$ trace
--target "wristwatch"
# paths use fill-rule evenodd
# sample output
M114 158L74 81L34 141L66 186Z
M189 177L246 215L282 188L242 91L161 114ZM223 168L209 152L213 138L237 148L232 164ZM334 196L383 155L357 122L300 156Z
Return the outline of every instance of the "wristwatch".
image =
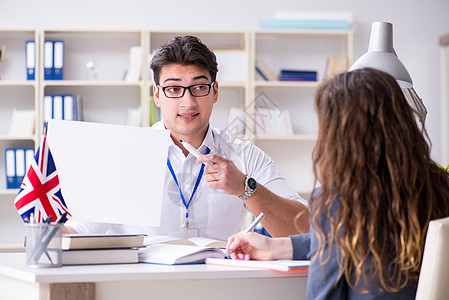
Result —
M242 195L238 196L241 200L245 200L247 199L256 191L257 187L257 182L254 178L247 176L245 182L245 191Z

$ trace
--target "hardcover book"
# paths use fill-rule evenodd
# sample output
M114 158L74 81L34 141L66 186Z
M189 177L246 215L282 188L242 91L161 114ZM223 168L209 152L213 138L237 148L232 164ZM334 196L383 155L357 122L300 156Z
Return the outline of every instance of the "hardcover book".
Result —
M89 249L122 248L131 248L144 247L144 239L146 235L142 234L74 234L64 234L61 239L61 247L63 250L76 249Z
M138 248L119 248L115 249L90 249L68 250L62 250L62 265L72 265L95 264L110 264L133 263L138 263Z

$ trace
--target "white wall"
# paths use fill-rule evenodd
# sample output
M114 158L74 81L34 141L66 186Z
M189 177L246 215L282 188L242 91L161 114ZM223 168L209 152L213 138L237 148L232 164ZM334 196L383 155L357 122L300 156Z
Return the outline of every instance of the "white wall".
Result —
M441 150L440 81L438 37L449 32L449 0L378 0L374 1L360 0L320 0L314 1L306 0L224 0L220 1L204 0L191 1L181 0L162 1L146 0L128 0L124 1L110 0L0 0L0 28L68 28L165 29L257 29L259 18L271 18L275 10L323 10L352 11L354 15L355 29L355 57L357 58L367 50L371 25L372 21L387 21L393 23L395 49L399 57L408 69L414 81L415 89L428 107L427 127L433 144L433 155L436 160L445 165L449 162L441 162Z

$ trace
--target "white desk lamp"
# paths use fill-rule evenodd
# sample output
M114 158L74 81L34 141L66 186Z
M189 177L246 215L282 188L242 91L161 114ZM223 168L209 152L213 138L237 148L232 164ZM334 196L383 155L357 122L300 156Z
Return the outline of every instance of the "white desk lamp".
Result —
M427 109L413 88L413 83L410 75L405 67L397 56L393 48L393 37L392 24L385 22L373 22L371 32L368 52L363 55L350 67L349 71L366 67L371 67L388 73L396 79L410 105L415 108L418 113L419 121L424 125L427 113Z

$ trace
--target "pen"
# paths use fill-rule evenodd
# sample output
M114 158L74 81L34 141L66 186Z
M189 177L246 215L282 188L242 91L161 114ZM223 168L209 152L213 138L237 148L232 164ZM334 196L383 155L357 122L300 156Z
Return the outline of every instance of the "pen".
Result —
M180 140L185 149L189 151L189 153L190 153L197 158L198 158L203 155L201 152L196 149L191 145L187 142ZM203 164L210 164L210 162L206 162Z
M264 213L262 211L257 218L242 232L242 235L244 235L248 233L254 229L261 221L264 217ZM230 255L235 250L231 250L227 253L226 258L231 258Z
M49 254L48 253L47 248L46 250L45 248L44 253L49 260L52 265L53 263L53 262ZM52 215L50 215L45 221L46 224L50 224L52 219ZM45 234L47 232L48 228L49 227L45 227L43 233ZM41 238L40 240L42 240Z
M33 262L37 262L40 258L47 248L49 243L56 233L58 229L58 227L54 226L56 227L51 228L50 232L47 235L42 242L41 241L40 247L38 247L32 255L32 260ZM63 224L67 219L67 214L66 212L61 215L61 216L57 223L59 224Z
M243 235L253 230L260 222L264 217L264 213L262 211L257 218L248 226L249 227L244 230L246 231L243 231L242 235Z

